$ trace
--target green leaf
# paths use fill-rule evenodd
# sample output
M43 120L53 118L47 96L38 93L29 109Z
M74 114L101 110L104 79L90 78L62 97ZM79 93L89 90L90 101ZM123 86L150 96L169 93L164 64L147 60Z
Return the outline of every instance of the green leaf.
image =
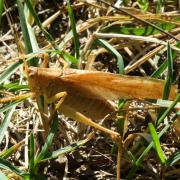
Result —
M175 99L169 107L162 115L157 121L157 125L159 125L165 118L165 117L171 113L173 109L180 100L180 93L178 93Z
M156 12L158 13L162 13L162 10L164 3L165 0L157 0L156 3Z
M23 91L24 90L29 90L29 89L28 85L20 85L19 82L13 82L15 83L10 82L12 83L5 84L1 86L0 85L0 90L7 90L13 92L17 92L19 90Z
M126 178L126 179L131 180L134 175L136 171L143 161L145 157L151 149L152 148L154 143L152 141L148 146L143 152L137 160L133 167L129 172ZM180 93L178 93L175 100L171 105L164 113L162 117L161 117L163 121L164 116L165 118L166 116L169 112L171 112L172 109L180 99ZM170 126L170 124L167 124L161 131L158 135L158 138L162 138L160 137L165 133L166 133Z
M8 161L4 159L0 158L0 167L7 170L11 170L10 171L15 173L24 178L28 176L29 174L24 171L23 171L19 169L15 166L13 165Z
M16 106L23 101L25 100L23 99L19 100L21 101L16 101L12 102L9 104L1 108L0 109L0 113L2 113Z
M172 51L169 43L168 41L167 47L168 45L167 50L167 58L168 62L167 60L168 69L168 73L165 84L163 94L163 99L166 100L168 99L170 92L173 79L173 64Z
M39 18L32 5L31 0L26 0L27 7L28 7L31 14L33 16L36 23L43 33L47 39L55 49L58 49L58 47L54 41L53 36L52 38L51 34L49 34L43 26Z
M146 11L147 11L147 10L149 6L149 1L147 0L138 0L138 6L139 6L141 10Z
M55 117L51 126L51 129L49 133L47 138L46 139L44 146L43 146L41 151L37 157L36 159L35 157L35 166L43 159L44 159L46 155L48 152L48 150L52 143L52 141L54 137L56 132L57 132L58 124L58 119L57 112L55 116Z
M32 51L32 47L30 41L31 43L30 39L27 26L26 20L24 12L24 8L22 3L21 0L16 0L18 8L19 15L20 19L20 23L22 31L24 41L25 45L26 54L31 53Z
M154 77L158 78L164 71L167 67L168 63L167 60L168 62L167 58L160 66L151 76ZM177 54L174 50L172 53L172 56L173 60L176 58ZM180 48L180 43L179 41L176 45L176 47Z
M68 62L70 62L71 67L77 67L78 63L78 60L73 56L72 56L68 53L64 51L62 53L63 58Z
M167 165L169 166L173 166L174 165L178 162L180 161L180 152L178 152L174 154L167 160Z
M71 27L73 33L73 37L75 49L75 54L76 52L75 56L78 60L80 55L79 54L80 50L79 45L79 39L76 28L76 24L74 14L72 7L70 3L70 0L67 0L67 4L68 14L70 19Z
M140 28L133 28L131 32L135 35L140 35L138 36L146 34L146 29L142 27L143 28L138 27Z
M0 0L0 28L1 26L2 20L2 16L4 9L4 0Z
M100 45L109 51L114 55L115 55L117 59L118 69L119 67L119 72L120 74L124 74L124 62L122 57L120 53L112 46L106 41L101 39L99 39L94 42Z
M170 92L173 79L173 62L172 53L169 42L167 44L167 58L168 72L165 83L163 92L163 96L162 98L163 100L167 100L169 96ZM159 110L158 119L161 117L164 112L164 108L160 108Z
M153 147L154 143L153 140L146 148L140 156L136 161L134 165L133 166L133 167L129 172L126 178L128 180L134 179L133 178L133 177L135 173L138 168L142 163L145 157L151 149ZM158 135L158 138L161 138L163 134L165 134L169 128L170 126L168 123L161 131Z
M48 154L44 159L41 160L44 161L56 158L61 155L64 155L65 154L73 151L77 148L84 145L84 144L88 142L90 138L88 136L86 139L76 142L65 147L60 149Z
M24 141L22 141L12 146L6 150L4 150L4 151L0 153L0 158L6 159L14 153L16 152L19 147L21 147L24 143Z
M16 72L19 67L23 62L21 61L19 61L15 63L8 67L0 76L0 84L1 84L9 78L12 74Z
M14 107L7 112L6 113L6 114L3 121L0 126L0 143L1 143L4 137L5 133L6 132L10 122L12 116L14 111L15 107Z
M136 162L136 158L135 157L131 152L132 151L127 151L128 156L130 159L131 160L135 163Z
M33 174L34 174L34 167L35 153L35 147L34 136L32 132L31 133L29 139L29 169L30 175Z
M166 164L166 158L164 153L161 147L160 143L156 130L151 122L150 124L149 122L148 126L153 140L155 147L157 153L159 157L161 162L163 165Z

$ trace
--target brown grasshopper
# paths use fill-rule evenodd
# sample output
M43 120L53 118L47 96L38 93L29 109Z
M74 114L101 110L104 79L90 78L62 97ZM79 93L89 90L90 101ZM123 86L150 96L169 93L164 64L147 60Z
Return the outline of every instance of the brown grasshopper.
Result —
M19 98L25 98L31 96L37 97L43 95L47 104L58 102L56 106L55 111L57 110L66 116L71 118L77 121L93 127L111 136L113 140L117 142L118 147L117 168L117 179L120 179L120 164L122 145L122 141L119 133L104 127L95 122L103 118L108 114L116 111L115 106L108 100L115 100L120 98L141 99L161 99L163 93L164 85L165 81L151 78L136 77L114 74L106 72L84 70L80 70L68 68L52 68L31 67L27 68L28 80L29 86L31 90L31 93L26 94L15 97L14 98L0 99L0 102L6 102L10 100L16 100ZM43 123L45 131L45 136L47 135L52 119L50 115L50 118L44 118L48 121ZM169 99L172 100L175 98L178 90L177 90L176 86L172 86L170 92Z
M114 139L118 140L119 134L102 126L101 126L92 120L96 121L103 118L108 114L116 110L115 108L109 100L113 100L121 98L159 99L162 97L164 85L164 81L151 78L135 77L113 74L112 73L96 71L80 70L68 68L46 68L28 67L28 76L29 86L32 92L36 94L36 96L43 95L47 103L53 103L64 97L63 101L58 109L62 113L67 116L78 121L91 126L110 135ZM173 100L175 97L177 92L177 88L173 85L170 92L169 99Z

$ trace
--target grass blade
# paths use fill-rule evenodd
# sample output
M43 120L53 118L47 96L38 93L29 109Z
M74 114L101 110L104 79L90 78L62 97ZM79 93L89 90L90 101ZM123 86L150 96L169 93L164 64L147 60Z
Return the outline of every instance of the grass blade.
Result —
M133 177L136 171L143 161L145 157L151 149L152 148L154 144L153 141L146 147L146 148L141 155L136 161L133 168L130 170L126 178L128 180L134 179L133 178ZM161 131L158 135L159 140L163 134L166 133L170 126L168 123Z
M23 101L25 100L23 98L22 100L13 102L7 105L0 109L0 113L2 113L12 108L17 106L17 105Z
M124 62L122 57L120 53L112 46L106 41L101 39L97 39L99 40L94 41L109 51L114 55L115 55L117 59L118 69L119 67L119 72L120 74L124 74Z
M168 69L168 73L164 88L163 95L163 99L166 100L168 99L171 87L171 86L173 79L173 64L172 51L169 43L168 41L167 48L167 61Z
M57 158L59 156L73 151L77 148L84 145L86 143L92 138L93 134L92 132L91 134L89 134L87 138L83 140L77 142L69 145L65 147L60 149L48 154L48 156L44 159L42 159L42 161L51 160L49 159Z
M29 139L29 168L30 176L34 174L34 167L35 153L35 147L34 136L32 132L31 133Z
M161 162L163 165L166 164L166 158L164 153L161 147L160 143L156 130L151 122L150 124L149 122L148 126L153 140L155 147L157 153L159 157Z
M28 173L25 172L19 169L15 166L13 165L8 161L4 159L0 158L0 166L1 168L9 170L15 173L16 174L17 174L22 177L24 177L24 178L28 176Z
M14 111L15 107L13 107L13 108L9 110L6 114L4 119L1 125L0 126L0 143L1 143L4 137L5 133L6 132L10 122L12 115Z
M169 42L167 44L167 61L168 69L168 73L165 83L163 92L163 96L162 98L163 100L167 100L169 96L172 82L173 80L173 61L171 48ZM161 117L165 110L164 108L160 108L159 110L159 114L157 119L159 119Z
M67 0L67 4L68 14L70 19L71 27L73 33L73 37L75 50L75 56L78 60L79 58L80 55L79 54L80 49L79 44L79 40L76 28L76 24L74 14L73 9L71 5L70 0Z
M13 92L18 92L20 89L21 93L22 91L26 91L30 89L29 88L28 85L19 85L19 82L15 82L17 83L12 83L6 84L2 86L0 86L0 90L4 90L2 89L7 90Z
M0 84L1 84L9 78L12 74L16 72L19 67L23 62L22 61L18 61L20 62L17 62L8 67L0 76Z
M151 77L158 78L164 71L167 67L168 63L167 62L167 58L160 66L151 76ZM176 58L177 54L177 52L173 51L172 54L172 59L174 60ZM180 48L180 43L179 41L176 45L176 47Z
M159 125L165 118L165 117L171 113L173 109L180 100L180 93L178 93L175 99L169 107L162 115L157 121L157 125Z
M52 35L48 33L44 27L43 27L41 22L37 14L34 9L30 0L26 0L27 8L28 6L29 10L34 18L34 19L36 23L43 33L47 39L55 49L58 49L58 47L55 43L52 36L50 36Z
M44 146L43 146L41 151L35 160L35 166L43 159L44 159L46 155L48 152L48 148L51 146L52 142L53 139L56 132L57 132L58 124L58 118L57 113L56 113L53 123L52 123L50 132L47 138L46 139Z
M36 41L36 36L34 32L34 30L32 26L34 21L34 19L31 14L27 6L27 4L25 4L24 7L24 12L26 20L26 21L28 32L31 42L30 41L32 48L32 52L38 52L40 50L38 44L37 39Z
M64 51L62 53L63 58L68 62L70 62L71 67L77 67L78 63L78 60L73 56L72 56L68 53Z
M20 19L20 23L22 31L24 41L25 45L25 49L26 53L27 54L32 52L32 48L31 43L28 42L31 42L30 39L27 27L26 19L25 17L23 4L22 4L21 0L16 0L18 8L19 15Z
M4 9L4 0L0 0L0 28L1 26L2 20L2 16Z
M179 162L180 160L180 152L178 152L176 153L170 157L167 161L167 165L172 166L177 162Z
M19 148L26 142L24 140L14 145L8 149L0 153L0 158L6 159L18 150L18 148Z

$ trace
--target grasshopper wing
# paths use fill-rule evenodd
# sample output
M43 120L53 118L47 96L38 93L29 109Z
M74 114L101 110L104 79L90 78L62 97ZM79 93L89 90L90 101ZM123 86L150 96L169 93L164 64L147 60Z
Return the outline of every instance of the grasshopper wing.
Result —
M152 78L136 77L121 75L114 74L106 72L92 71L76 70L76 72L71 73L67 73L61 76L62 80L62 81L67 82L76 89L78 89L78 92L86 95L87 96L94 94L94 98L102 98L106 99L113 100L121 98L130 98L153 99L161 99L163 94L164 85L165 81ZM169 99L171 99L171 100L175 98L177 92L177 88L173 85L171 88Z

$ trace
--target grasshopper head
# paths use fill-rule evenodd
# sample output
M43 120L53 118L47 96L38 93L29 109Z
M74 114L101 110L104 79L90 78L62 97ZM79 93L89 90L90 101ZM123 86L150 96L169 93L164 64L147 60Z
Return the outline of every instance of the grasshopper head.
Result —
M38 70L38 68L36 67L29 67L27 71L28 73L28 80L29 88L30 88L32 92L36 93L36 95L40 95L41 93L41 87L39 83Z
M55 80L62 76L62 70L60 69L57 70L56 68L49 68L33 67L29 67L27 71L28 73L28 80L29 86L32 92L34 92L37 96L42 95L48 95L50 93L51 96L51 91L53 91L54 87L56 84Z

